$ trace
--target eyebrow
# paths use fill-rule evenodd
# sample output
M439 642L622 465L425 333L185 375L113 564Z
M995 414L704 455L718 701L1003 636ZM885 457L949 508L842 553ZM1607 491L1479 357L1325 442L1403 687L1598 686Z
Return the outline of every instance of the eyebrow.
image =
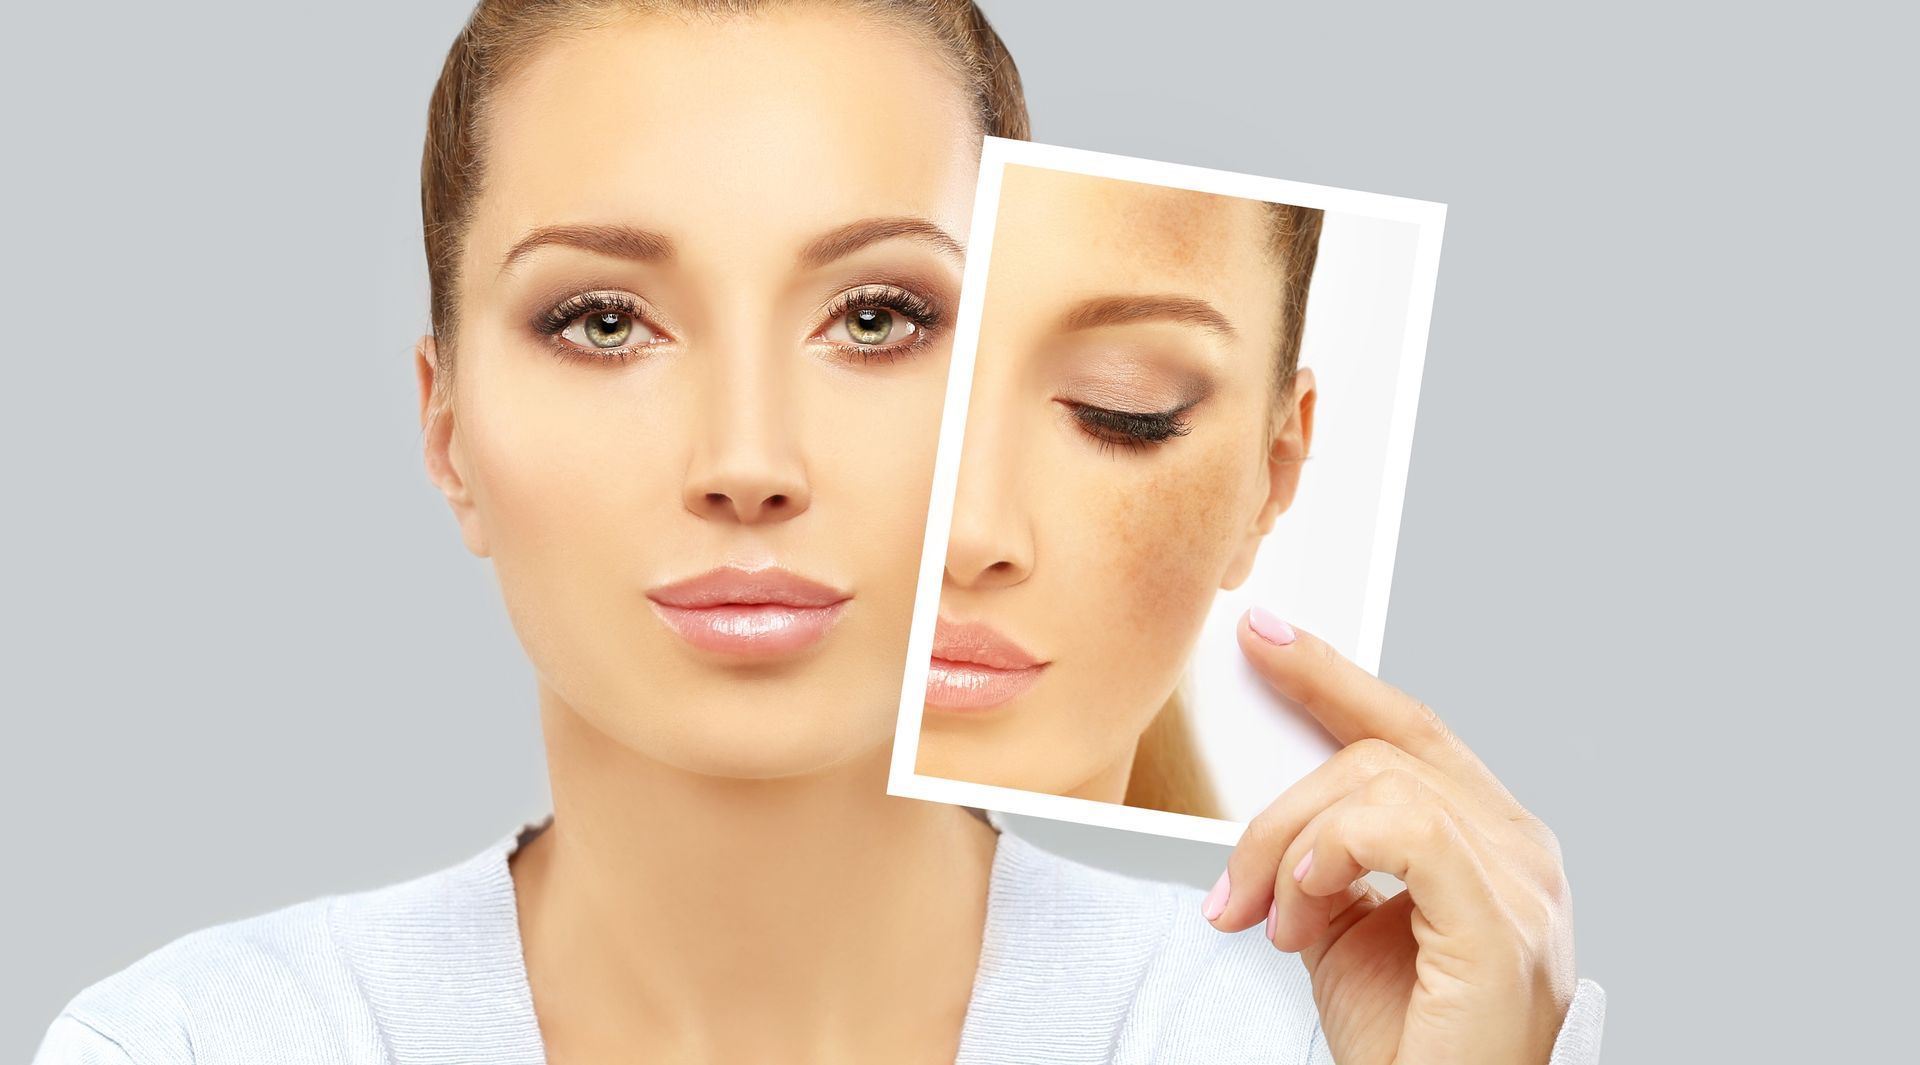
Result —
M538 248L550 245L572 246L618 258L644 262L669 262L676 254L671 239L658 232L624 224L567 224L540 227L518 241L504 257L499 271L503 274ZM798 258L802 268L814 269L842 258L873 244L900 237L923 243L957 261L964 261L965 247L941 227L927 219L909 216L868 218L843 225L820 236L803 248Z
M1089 299L1071 309L1062 319L1061 327L1065 332L1146 321L1173 321L1202 327L1230 339L1237 335L1230 321L1208 301L1193 297L1173 295L1116 295Z
M540 247L551 245L571 246L619 258L647 262L669 261L675 256L672 241L661 233L629 225L614 223L552 225L534 230L515 244L503 260L499 271L503 274Z
M810 242L800 253L799 262L802 268L814 269L844 257L870 245L890 239L905 238L925 244L957 261L964 261L965 247L939 226L927 219L909 216L865 218L836 228Z

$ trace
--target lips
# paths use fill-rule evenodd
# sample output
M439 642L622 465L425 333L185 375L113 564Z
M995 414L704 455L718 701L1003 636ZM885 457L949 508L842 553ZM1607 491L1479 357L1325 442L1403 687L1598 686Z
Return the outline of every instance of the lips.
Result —
M734 656L769 656L793 653L815 645L840 617L852 595L776 566L753 569L724 567L653 589L646 594L654 610L668 626L697 649Z
M1033 686L1048 665L990 626L979 622L957 622L943 617L938 619L927 682L926 705L948 710L963 711L984 710L1010 701Z

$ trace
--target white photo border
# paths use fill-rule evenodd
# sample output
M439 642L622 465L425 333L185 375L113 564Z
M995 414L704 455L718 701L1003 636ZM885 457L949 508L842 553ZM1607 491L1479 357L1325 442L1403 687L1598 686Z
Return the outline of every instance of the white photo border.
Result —
M1414 423L1429 334L1446 206L1441 203L990 136L984 138L954 339L887 790L887 794L1228 845L1237 844L1247 823L923 775L915 771L927 676L941 590L1003 174L1006 165L1019 165L1339 212L1413 224L1419 231L1384 471L1375 542L1354 661L1377 675L1411 451Z

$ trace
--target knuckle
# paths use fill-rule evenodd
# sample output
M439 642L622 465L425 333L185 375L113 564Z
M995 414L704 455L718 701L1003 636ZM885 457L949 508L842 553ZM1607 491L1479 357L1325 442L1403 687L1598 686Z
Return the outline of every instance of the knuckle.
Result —
M1380 774L1399 764L1401 753L1390 741L1367 735L1341 749L1339 754L1345 757L1357 772L1369 778Z
M1512 819L1529 846L1525 846L1526 864L1536 882L1547 883L1564 878L1564 856L1558 835L1536 816L1524 811Z
M1382 804L1403 804L1423 797L1427 791L1426 785L1412 773L1402 767L1394 766L1386 769L1375 775L1366 786L1367 799Z
M1450 813L1436 802L1411 803L1408 827L1415 840L1430 848L1437 849L1451 846L1459 841L1458 829Z
M1556 870L1563 868L1564 862L1564 857L1560 840L1557 834L1550 828L1536 819L1537 826L1543 852L1548 856Z
M1288 803L1285 794L1251 818L1232 854L1236 856L1250 850L1262 850L1276 847L1282 840L1288 820Z

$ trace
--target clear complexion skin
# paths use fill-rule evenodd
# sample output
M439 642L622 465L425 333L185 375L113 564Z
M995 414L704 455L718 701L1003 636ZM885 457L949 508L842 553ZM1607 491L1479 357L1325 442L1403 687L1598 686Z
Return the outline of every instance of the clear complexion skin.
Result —
M1004 178L941 603L942 618L986 622L1047 664L1028 690L987 710L947 713L930 704L924 716L918 768L929 775L1120 802L1139 738L1176 685L1216 591L1244 581L1262 538L1291 501L1312 428L1313 376L1305 369L1273 418L1279 274L1267 250L1267 207L1253 201L1014 165Z
M416 350L428 472L450 502L469 550L492 560L512 622L536 670L556 819L512 861L530 981L550 1061L952 1061L978 959L994 833L961 808L886 796L885 782L958 288L980 142L970 99L929 42L869 18L809 5L720 20L632 19L547 46L495 99L485 181L463 257L454 380L435 381L432 337ZM729 656L696 646L661 620L647 591L724 565L778 565L850 595L825 635L788 654ZM429 397L451 385L451 412L428 420Z

